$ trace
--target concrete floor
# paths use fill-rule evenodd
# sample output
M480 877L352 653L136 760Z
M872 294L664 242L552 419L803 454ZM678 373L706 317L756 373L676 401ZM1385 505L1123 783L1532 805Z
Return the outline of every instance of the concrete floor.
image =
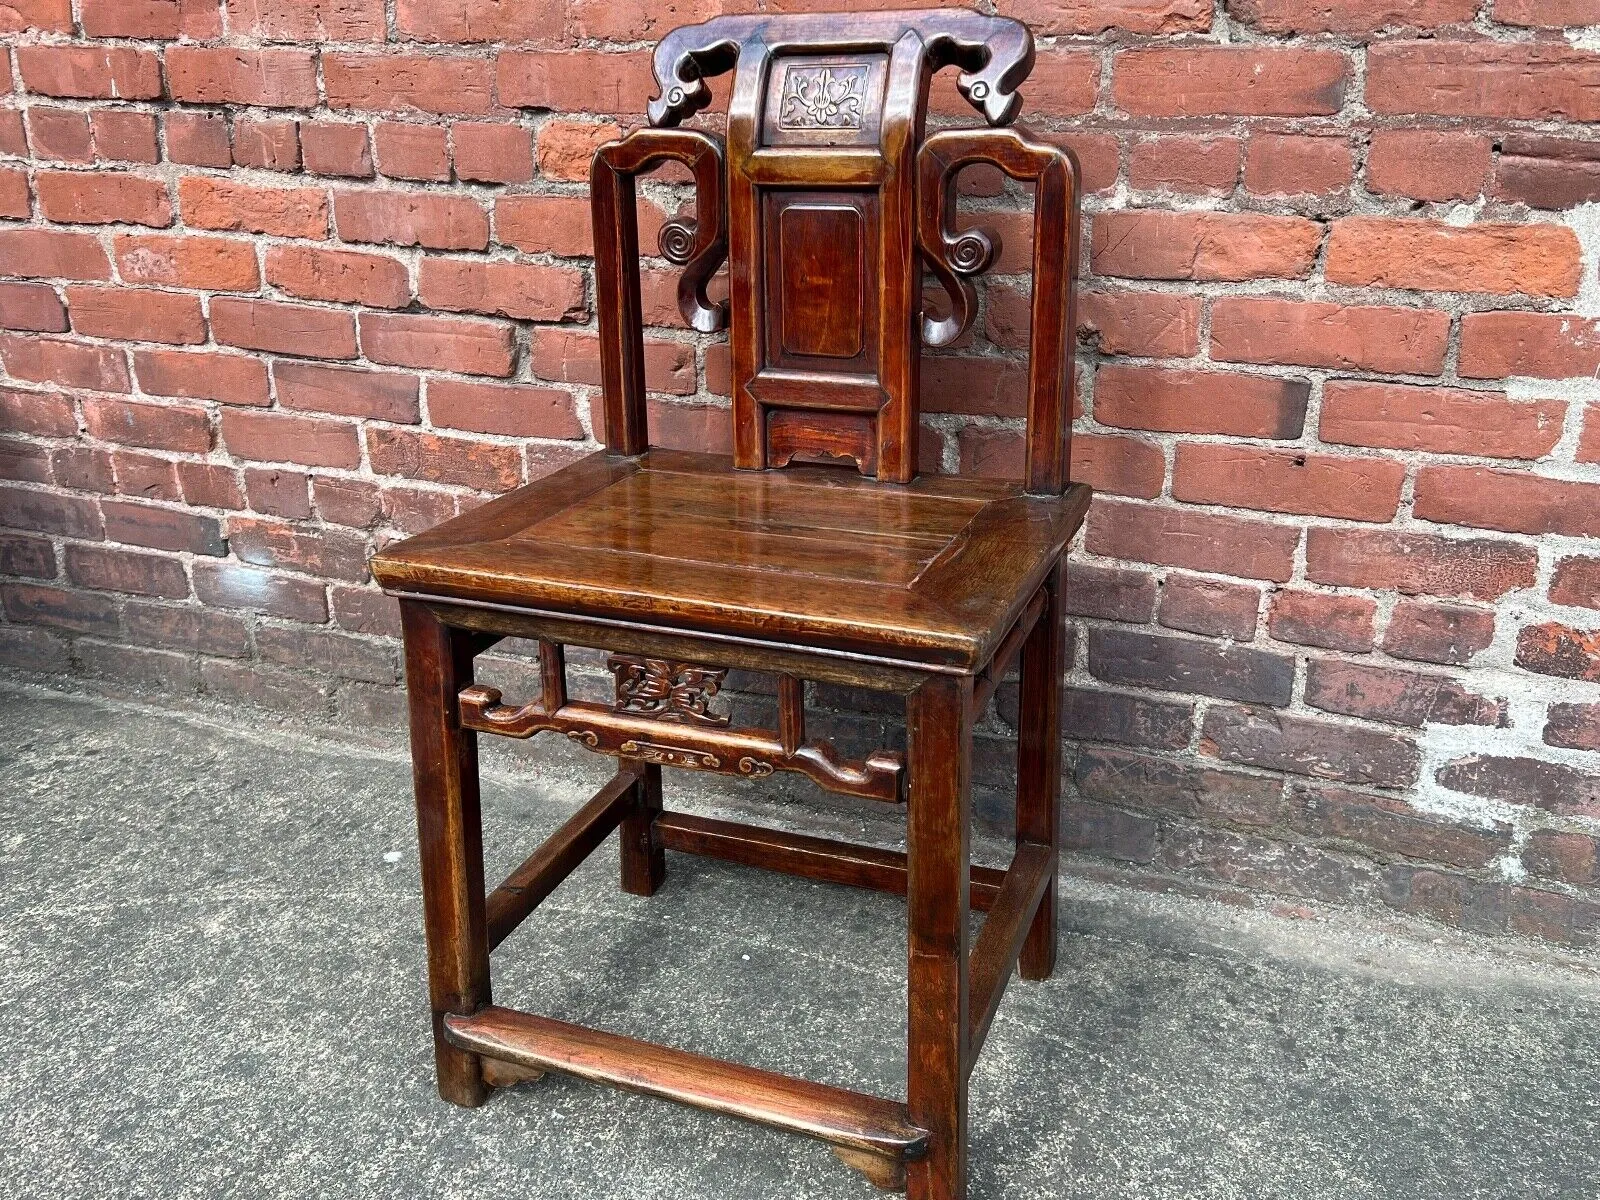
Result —
M6 1196L206 1197L843 1198L877 1194L817 1144L557 1076L501 1094L481 1111L456 1110L433 1094L407 762L399 751L35 690L0 688L0 1106L0 1178ZM973 1081L972 1197L1168 1200L1308 1198L1583 1198L1600 1197L1600 983L1590 963L1336 915L1303 921L1078 883L1069 886L1060 971L1047 985L1013 982ZM496 995L502 1002L858 1088L903 1096L903 931L899 901L672 855L668 885L651 901L620 895L608 846L496 953ZM545 780L488 778L485 787L494 879L516 862L580 797L571 773Z

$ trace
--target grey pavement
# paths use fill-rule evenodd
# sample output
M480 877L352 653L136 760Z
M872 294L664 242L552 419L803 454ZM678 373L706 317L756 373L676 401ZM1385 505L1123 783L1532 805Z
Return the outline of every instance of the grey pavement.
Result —
M467 1112L438 1100L432 1087L408 765L398 747L318 738L299 729L0 686L0 1189L6 1197L315 1197L848 1198L878 1194L817 1143L552 1075ZM1591 1200L1600 1195L1600 983L1595 962L1334 913L1307 920L1078 882L1068 885L1060 970L1045 985L1013 981L972 1084L973 1200L1484 1197ZM900 901L672 855L667 886L648 901L618 892L614 845L603 848L494 955L498 1001L868 1091L904 1095L904 933ZM484 784L492 878L514 866L601 778L563 763L545 774L491 773ZM729 796L729 811L754 811L743 794Z

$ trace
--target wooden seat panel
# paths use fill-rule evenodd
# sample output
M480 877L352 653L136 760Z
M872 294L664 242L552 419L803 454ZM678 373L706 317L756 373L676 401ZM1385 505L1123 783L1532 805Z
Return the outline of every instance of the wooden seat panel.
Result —
M384 552L372 564L379 582L393 590L737 635L769 637L970 668L980 668L1065 547L1087 507L1087 489L1075 488L1059 497L1026 496L1019 484L938 476L887 489L844 469L817 466L780 473L736 471L728 457L654 450L631 461L597 454Z

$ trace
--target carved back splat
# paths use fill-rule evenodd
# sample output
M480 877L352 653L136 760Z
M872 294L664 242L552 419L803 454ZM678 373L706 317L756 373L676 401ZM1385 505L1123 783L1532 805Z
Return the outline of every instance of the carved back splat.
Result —
M642 347L624 329L638 324L637 236L631 213L632 175L667 157L692 165L698 185L699 226L673 225L661 249L687 266L679 304L692 327L711 330L730 320L735 465L747 469L785 466L795 458L845 457L884 481L909 482L916 473L920 347L948 344L969 326L975 313L971 277L989 267L997 239L987 232L945 233L947 179L920 160L930 76L945 66L959 67L958 89L991 126L1010 123L1035 56L1030 32L1017 22L958 9L840 15L727 16L671 32L656 49L655 72L660 94L648 107L652 127L600 151L594 175L608 443L615 452L636 454L645 446ZM942 157L952 175L969 161L994 160L1020 179L1068 182L1051 192L1055 278L1070 283L1076 207L1075 170L1067 153L1014 135L973 129L959 155ZM1060 361L1045 366L1031 411L1059 427L1029 431L1050 446L1064 446L1070 411L1069 337L1035 347ZM733 70L725 148L713 135L673 128L712 101L706 80ZM953 314L939 323L923 318L920 301L924 261L951 295ZM702 287L727 252L731 292L727 311L707 304ZM1065 484L1064 461L1059 476L1029 468L1029 491L1060 491ZM725 173L726 198L712 193L711 174ZM1053 466L1063 454L1052 449L1029 458ZM1046 383L1065 393L1052 402L1041 394ZM1049 286L1056 313L1061 311L1060 287Z

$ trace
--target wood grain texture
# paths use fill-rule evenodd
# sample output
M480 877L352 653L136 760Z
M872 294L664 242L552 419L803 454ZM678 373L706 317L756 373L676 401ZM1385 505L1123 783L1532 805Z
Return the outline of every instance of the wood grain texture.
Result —
M914 1157L922 1152L925 1133L907 1119L905 1105L895 1102L538 1016L491 1006L473 1015L451 1017L445 1026L453 1044L473 1053L540 1070L552 1070L699 1107L816 1138L844 1147L902 1159Z

